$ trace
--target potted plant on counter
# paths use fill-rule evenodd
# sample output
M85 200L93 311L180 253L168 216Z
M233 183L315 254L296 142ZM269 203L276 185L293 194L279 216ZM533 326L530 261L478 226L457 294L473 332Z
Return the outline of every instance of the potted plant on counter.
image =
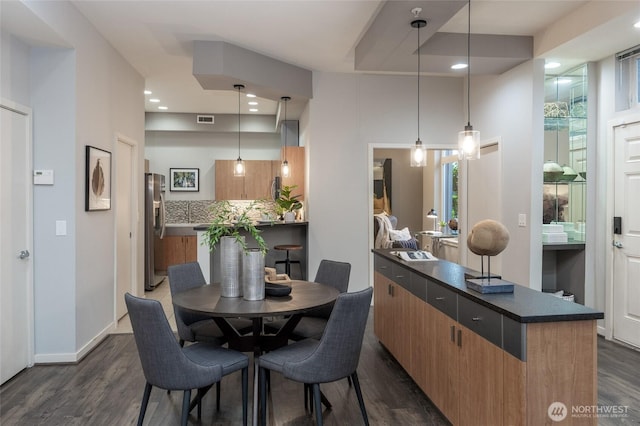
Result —
M295 221L295 215L296 211L302 207L302 203L298 200L301 195L291 195L292 191L298 186L296 185L288 186L286 185L281 188L280 195L276 202L279 212L284 215L284 222L291 222Z
M226 200L215 201L210 208L211 216L211 223L204 234L204 242L212 252L219 246L220 252L221 284L221 297L238 297L243 294L241 268L244 257L260 257L264 266L264 258L267 251L267 246L250 213L262 211L259 201L254 201L245 206L234 204ZM249 248L245 236L240 233L244 230L257 242L258 248ZM262 265L261 281L264 281L264 267ZM260 268L251 268L255 270Z

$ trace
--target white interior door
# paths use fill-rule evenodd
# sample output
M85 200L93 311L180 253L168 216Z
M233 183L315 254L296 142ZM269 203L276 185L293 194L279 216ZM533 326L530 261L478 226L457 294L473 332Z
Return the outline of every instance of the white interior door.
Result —
M118 139L116 150L116 223L116 292L115 296L116 302L116 320L122 318L127 312L124 300L124 294L129 291L135 293L133 287L133 255L134 251L133 242L134 211L133 206L133 186L136 181L133 177L134 158L133 151L133 146L125 141Z
M621 216L622 234L614 235L613 278L613 337L633 345L640 347L640 121L629 124L621 125L614 128L615 169L614 181L615 192L614 216Z
M32 350L32 265L30 254L32 250L31 175L32 166L31 153L30 111L14 106L9 107L7 100L0 103L1 122L0 133L0 301L0 383L3 383L31 364Z

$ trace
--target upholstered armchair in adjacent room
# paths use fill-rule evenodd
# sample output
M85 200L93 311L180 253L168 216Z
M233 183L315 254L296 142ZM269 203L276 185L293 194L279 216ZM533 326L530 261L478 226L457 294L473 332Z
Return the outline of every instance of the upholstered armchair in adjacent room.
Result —
M374 214L374 235L375 241L374 248L407 248L417 250L419 245L418 242L411 233L411 231L406 227L400 230L396 229L398 220L396 216L381 213L379 214Z

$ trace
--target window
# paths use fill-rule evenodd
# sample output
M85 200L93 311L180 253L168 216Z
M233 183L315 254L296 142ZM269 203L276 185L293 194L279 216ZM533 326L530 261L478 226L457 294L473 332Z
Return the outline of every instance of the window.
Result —
M449 150L451 151L444 151L441 158L442 176L442 194L443 198L442 203L443 208L441 213L442 217L441 220L447 221L458 216L458 162L457 151Z
M621 111L640 107L640 46L636 46L623 52L616 54L616 84L615 97L616 111Z

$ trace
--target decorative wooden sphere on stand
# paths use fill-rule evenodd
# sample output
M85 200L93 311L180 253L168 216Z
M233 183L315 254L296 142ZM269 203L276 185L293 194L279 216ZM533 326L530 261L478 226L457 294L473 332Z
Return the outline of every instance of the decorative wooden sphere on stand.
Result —
M507 247L510 237L508 230L503 224L494 220L487 219L479 222L474 225L467 237L467 245L470 250L481 257L481 275L473 278L500 278L500 276L494 275L492 276L490 270L490 257L495 256L500 253ZM484 266L483 257L488 256L488 271L486 276L484 273Z

